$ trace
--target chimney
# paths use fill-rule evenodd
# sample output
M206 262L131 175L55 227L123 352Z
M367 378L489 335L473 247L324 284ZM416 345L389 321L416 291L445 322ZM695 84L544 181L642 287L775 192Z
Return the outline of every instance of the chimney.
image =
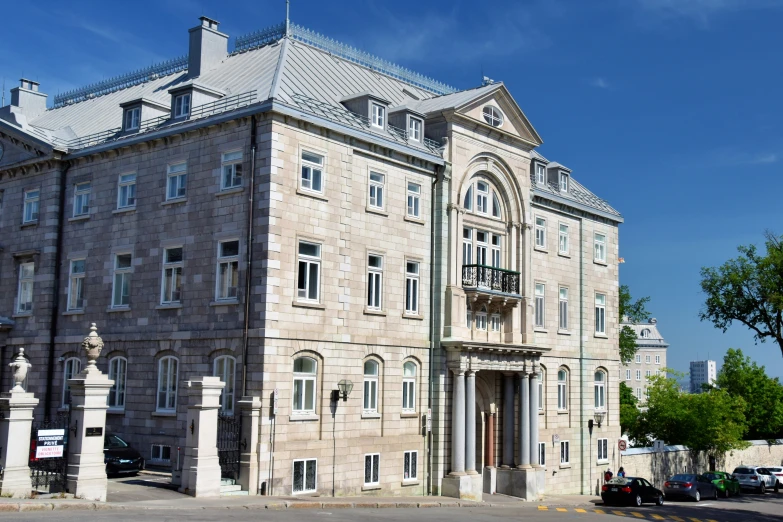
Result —
M11 94L11 106L18 107L28 121L34 119L46 111L46 105L47 95L39 92L39 83L34 81L22 78L20 81L20 86L10 90Z
M217 30L219 23L215 20L203 16L200 17L201 25L190 29L189 34L188 77L194 78L216 67L228 54L228 35L222 33Z

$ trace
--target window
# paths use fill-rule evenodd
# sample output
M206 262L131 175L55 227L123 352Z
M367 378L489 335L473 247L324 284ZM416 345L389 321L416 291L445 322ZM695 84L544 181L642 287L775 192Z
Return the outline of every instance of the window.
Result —
M496 193L494 191L493 193L493 197L492 216L497 218L501 218L500 203L499 198L498 198Z
M557 390L558 396L558 410L563 411L567 410L568 406L567 385L567 381L568 375L566 370L560 369L558 372Z
M167 356L159 360L157 411L162 412L176 412L178 375L178 361L175 357Z
M648 364L651 362L651 357L650 355L646 355L645 358L645 363Z
M368 257L367 304L368 309L379 310L382 308L382 295L383 261L383 257L371 254Z
M569 441L560 441L560 465L570 465L570 454L569 456L570 445Z
M543 370L539 370L537 375L538 397L538 410L543 412L544 408L544 402L545 404L543 393L544 395L544 383Z
M68 380L74 378L81 370L81 361L77 358L69 358L64 362L63 380L62 408L70 407L71 398L70 387Z
M466 326L468 329L472 328L472 313L469 309L466 314Z
M181 292L183 261L183 247L176 247L174 248L165 248L164 253L163 274L161 303L166 304L179 303L181 300Z
M186 191L187 169L187 165L185 162L167 166L167 192L166 199L171 200L186 197Z
M109 379L114 381L109 393L108 402L109 408L125 408L127 365L127 360L123 357L114 357L109 362Z
M463 265L468 265L472 264L472 229L464 228L463 231Z
M546 443L544 442L539 442L538 445L538 464L543 467L547 466L546 465Z
M372 103L372 125L379 128L385 128L385 116L386 108L380 104Z
M418 451L404 451L404 458L403 481L416 481L418 477L417 474L417 463Z
M190 112L191 98L190 93L186 93L175 97L174 102L174 118L188 117Z
M596 293L595 298L595 334L606 334L605 321L605 311L606 295L604 294Z
M642 398L642 389L641 387L637 387L636 390L636 395L637 399L641 400Z
M24 192L23 222L24 223L28 223L37 221L39 216L40 194L40 190L29 190Z
M301 186L302 189L320 193L323 193L323 178L324 156L309 152L303 150L302 155Z
M300 460L296 459L293 462L293 488L292 490L294 494L301 493L316 492L317 459L304 459Z
M648 329L643 329L641 332L640 337L645 338L649 338L650 336L650 330Z
M564 173L560 173L559 180L559 187L561 192L567 192L568 190L568 175Z
M641 370L636 370L636 379L637 381L641 381Z
M136 173L130 173L128 174L123 174L119 176L118 191L118 209L134 207L136 202Z
M560 223L559 226L558 251L561 254L568 254L569 248L569 226L566 224Z
M422 140L422 120L417 118L409 117L409 121L408 138L414 141L421 142Z
M415 411L415 398L416 376L416 365L412 362L409 361L403 364L403 395L402 406L403 412L411 412Z
M420 201L421 185L412 182L408 182L407 187L407 214L409 217L420 218Z
M134 130L138 130L140 126L141 112L141 107L133 107L125 110L124 119L124 130L127 131Z
M112 308L120 308L129 306L129 299L132 263L132 254L115 254L112 299Z
M307 357L299 357L294 362L293 414L311 414L315 412L315 394L317 363L314 359Z
M150 460L163 463L167 463L170 462L171 451L171 447L166 445L153 444L151 447L151 456Z
M487 311L485 307L482 307L481 311L477 312L475 322L476 320L476 329L482 331L487 331Z
M374 208L383 209L384 203L384 192L385 176L382 174L374 172L370 172L369 195L369 205Z
M75 184L74 191L73 216L75 217L89 214L89 202L91 190L91 182L86 182L84 183Z
M242 186L243 155L243 151L235 151L222 154L221 168L222 172L221 181L221 190L225 190Z
M492 247L491 250L491 266L497 268L501 268L501 236L492 233L491 238Z
M485 106L483 109L483 116L486 122L490 125L494 127L500 127L503 123L503 117L501 112L496 108L492 106Z
M375 361L369 360L364 363L363 400L363 413L377 413L378 395L378 386L379 364Z
M594 233L594 240L595 260L601 262L606 262L606 237L604 234Z
M213 367L213 375L218 377L226 384L221 393L220 401L221 407L221 412L229 415L233 415L234 411L235 383L235 373L236 361L234 357L228 356L220 356L215 359Z
M605 383L605 373L599 370L595 372L594 377L594 401L596 410L606 410Z
M637 364L641 364L641 355L637 354L635 357L635 361Z
M535 320L534 325L537 327L543 328L545 323L545 284L535 283Z
M658 365L660 364L661 359L660 355L656 355L655 358L655 364Z
M405 313L409 315L418 315L419 311L419 263L412 261L406 261L406 285L405 308Z
M536 166L536 182L539 184L544 184L546 179L546 170L544 165L538 164Z
M597 441L597 462L608 462L608 439L604 438L598 438Z
M559 292L559 329L564 330L568 330L568 288L564 287L560 287Z
M26 262L20 264L19 271L19 277L17 297L17 313L23 314L32 312L33 298L34 274L34 262Z
M484 214L488 214L488 200L489 188L488 184L479 181L476 185L477 192L476 201L476 212Z
M379 485L379 454L365 454L364 481L364 486L373 485Z
M472 185L467 189L463 204L466 210L471 210L473 209L473 205L472 200L473 189Z
M650 370L646 370L645 373L645 377L647 378L651 377L652 373L652 371Z
M85 259L72 260L70 264L70 271L68 291L68 302L67 311L79 310L83 310L84 306L84 289L85 267Z
M321 246L317 244L301 241L300 240L298 250L298 274L297 293L298 299L317 302L319 298L319 284L320 268Z
M626 369L625 372L625 379L628 381L632 380L631 379L631 371L630 369Z
M239 252L239 240L231 240L229 241L221 241L218 246L217 275L216 300L220 301L229 300L236 300L238 296L238 274Z
M535 246L541 248L546 248L546 219L536 217L535 222Z
M494 332L500 332L500 315L498 314L492 314L490 317L490 323L491 331Z

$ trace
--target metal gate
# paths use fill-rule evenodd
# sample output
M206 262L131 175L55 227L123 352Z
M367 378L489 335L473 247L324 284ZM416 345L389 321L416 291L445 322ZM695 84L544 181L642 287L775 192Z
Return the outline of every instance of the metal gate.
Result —
M47 419L39 423L33 423L31 431L31 439L29 459L29 465L33 490L52 493L57 492L67 491L67 462L70 419L70 410L58 414L53 418ZM64 430L63 453L62 457L36 458L39 430L48 430L60 429Z
M241 437L241 416L236 417L219 413L218 418L217 441L217 447L222 479L229 479L236 482L239 478L240 460L240 451L246 447L246 441L240 441Z

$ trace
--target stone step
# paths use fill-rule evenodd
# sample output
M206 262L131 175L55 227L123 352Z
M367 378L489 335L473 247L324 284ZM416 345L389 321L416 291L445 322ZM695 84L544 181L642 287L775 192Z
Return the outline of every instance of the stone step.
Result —
M228 492L221 491L220 495L221 497L226 496L247 496L249 493L246 491L237 490L233 491L226 491Z
M236 480L235 479L227 478L221 478L221 486L231 485L235 485L236 484Z
M227 493L232 492L241 491L241 485L221 485L220 489L221 493Z

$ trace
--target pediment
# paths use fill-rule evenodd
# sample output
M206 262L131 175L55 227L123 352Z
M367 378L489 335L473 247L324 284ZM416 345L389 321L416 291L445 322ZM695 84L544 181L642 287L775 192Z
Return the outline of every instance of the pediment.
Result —
M456 113L470 119L478 122L485 126L494 128L509 135L519 138L536 146L541 144L542 140L519 106L504 85L500 84L498 88L491 91L480 97L473 99L461 106L456 108ZM491 126L485 119L483 113L486 106L493 107L503 115L503 123L497 127Z

